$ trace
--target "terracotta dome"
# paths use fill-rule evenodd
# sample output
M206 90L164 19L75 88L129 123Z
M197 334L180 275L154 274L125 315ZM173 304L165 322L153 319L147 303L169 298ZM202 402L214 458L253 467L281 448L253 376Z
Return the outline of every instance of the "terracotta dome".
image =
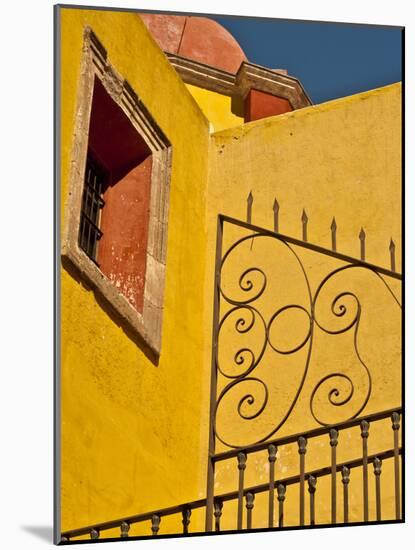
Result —
M236 73L242 61L247 59L242 49L236 40L222 25L211 19L203 17L166 15L160 14L140 14L141 18L161 48L165 51L186 57L227 71L232 73Z

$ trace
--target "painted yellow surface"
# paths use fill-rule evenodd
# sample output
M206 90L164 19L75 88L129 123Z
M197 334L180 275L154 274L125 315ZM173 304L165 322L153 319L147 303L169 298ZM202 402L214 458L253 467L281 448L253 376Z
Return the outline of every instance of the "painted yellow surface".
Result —
M308 240L322 246L331 247L330 226L334 215L337 223L337 250L355 257L360 253L359 233L362 226L366 233L366 260L389 268L389 244L392 237L396 245L397 270L400 271L401 183L401 87L400 83L250 123L215 134L212 139L213 149L211 162L212 178L208 193L212 204L210 219L217 209L225 208L228 215L244 219L246 215L246 198L251 189L254 195L253 222L261 226L272 228L273 216L272 207L275 196L280 203L280 232L301 238L301 215L304 208L308 216ZM230 199L231 194L237 194L238 201Z
M334 215L337 223L337 251L358 258L360 227L366 231L366 260L389 268L389 242L392 237L396 246L396 268L400 271L401 167L401 121L399 84L247 124L231 113L229 98L191 86L185 86L135 14L61 8L62 55L61 154L62 217L65 211L84 27L89 24L107 50L112 65L128 80L172 144L173 153L161 356L156 366L107 314L92 293L73 273L61 268L62 412L62 530L73 528L195 500L206 496L206 478L216 221L219 213L245 220L247 193L254 193L252 223L273 229L273 201L277 197L280 207L280 232L301 239L301 213L304 208L308 216L308 241L330 248L330 225ZM378 281L356 271L350 283L357 294L363 295L359 347L373 375L372 397L365 412L373 412L400 405L400 317L389 292ZM345 337L316 336L306 384L290 420L280 435L316 427L307 408L311 391L327 368L345 369L367 390L367 380L354 356L349 332ZM297 264L275 243L258 241L245 247L241 257L247 265L253 259L274 275L270 290L259 305L268 317L289 300L309 307L306 285ZM267 430L291 399L305 362L304 349L300 361L268 355L267 361L278 369L279 377L268 380L278 400L254 425L256 431ZM342 265L340 261L297 250L306 267L312 292L327 272ZM304 331L304 318L298 317L276 328L273 337L283 346L292 346ZM215 493L237 488L236 460L218 466ZM306 468L328 463L330 447L324 437L309 444ZM281 450L277 463L277 477L299 470L296 445ZM247 483L267 482L267 461L265 453L248 462ZM225 413L227 436L240 441L252 435L228 407ZM347 441L338 444L339 461L359 456L361 440L358 428ZM329 521L329 481L323 480L318 488L319 521ZM385 462L383 480L386 517L392 517L392 468ZM286 524L298 522L298 489L293 488L286 509ZM390 444L390 432L385 428L372 436L370 453ZM255 500L256 526L265 525L267 511L265 495ZM241 264L230 262L223 280L231 292ZM161 521L160 533L181 531L181 517ZM222 526L235 528L235 504L227 504ZM361 495L357 489L352 504L351 519L360 519ZM191 530L203 530L203 511L193 512ZM326 307L331 304L329 295L323 300L321 315L325 323L334 321ZM132 527L130 534L149 534L149 524ZM225 246L245 230L225 233ZM333 412L322 399L319 403L323 417ZM345 287L341 279L330 290L331 296ZM231 355L234 340L220 348ZM392 291L399 295L399 284L388 280ZM371 519L373 515L373 476L371 472ZM217 129L228 128L209 135L209 122ZM257 334L251 343L257 346L261 336ZM353 313L353 302L348 302L348 314Z
M146 356L109 317L97 302L95 295L63 268L61 272L62 404L62 530L187 501L198 496L204 475L199 466L201 402L204 340L209 336L203 326L200 302L204 287L206 242L205 221L209 125L174 70L135 14L62 8L61 13L62 50L61 159L61 190L63 215L68 186L68 179L84 27L89 24L107 50L110 61L137 92L171 143L173 153L164 309L162 352L157 366Z
M244 118L233 113L232 110L232 102L231 97L223 95L213 91L204 89L194 85L186 84L186 86L207 118L212 124L214 131L218 131L244 124Z
M401 141L400 83L212 134L208 202L208 272L213 270L215 232L218 213L245 220L248 194L253 193L252 224L273 230L274 221L273 204L276 197L279 204L279 232L302 239L301 215L304 208L308 217L308 242L331 249L331 218L337 218L337 252L360 258L359 232L363 226L366 236L366 261L390 269L389 243L392 237L396 246L396 266L400 270L401 236ZM356 344L364 367L354 349L354 329L333 336L315 326L307 375L296 405L287 421L278 432L279 437L315 428L317 424L310 413L312 391L325 376L336 373L347 374L354 384L354 394L344 406L329 405L329 391L338 388L337 403L351 394L350 382L336 375L322 385L314 400L314 412L322 422L333 423L345 420L358 411L368 394L370 382L364 366L371 372L371 394L363 413L368 414L401 406L401 318L399 281L385 275L384 282L372 273L356 268L333 276L316 301L316 316L322 326L333 331L346 327L356 315L360 303L361 313ZM309 343L293 355L281 355L268 348L260 364L251 374L267 384L270 398L267 406L257 419L244 421L237 413L237 403L250 392L256 400L250 407L246 401L242 412L249 414L259 410L265 396L259 383L249 382L234 389L218 410L217 429L224 439L234 445L248 445L267 435L283 418L294 398L307 364ZM261 287L262 279L258 272L247 277L254 285L251 292L242 292L238 280L244 270L254 266L261 268L268 277L266 292L249 304L261 311L267 323L274 312L290 304L297 304L311 312L307 283L295 255L277 241L265 237L247 241L230 256L222 271L222 290L233 299L249 298ZM252 330L241 336L236 333L235 324L238 317L244 318L247 326L251 318L249 312L237 311L223 326L219 343L219 362L233 375L243 372L249 362L249 355L245 354L245 362L237 366L234 357L239 348L248 347L258 356L265 336L258 318ZM308 319L304 312L289 310L272 325L270 340L277 349L294 349L307 335ZM346 263L293 246L306 271L312 297L325 276ZM326 435L309 443L305 464L308 470L330 464L330 445ZM276 479L298 474L298 446L294 444L280 449L276 467ZM357 427L341 437L337 449L339 463L361 456L361 436ZM394 519L392 462L390 458L384 465L382 477L383 519ZM268 482L267 452L248 458L246 485ZM369 455L392 446L391 423L389 419L372 428L369 444ZM235 461L226 461L217 468L215 491L219 494L237 488ZM362 471L352 470L350 521L362 520ZM316 503L318 522L330 522L330 479L319 480ZM298 524L298 487L287 489L285 524ZM267 527L267 500L264 494L255 500L255 526ZM223 253L239 238L250 233L246 230L230 228L225 223ZM235 506L224 509L223 528L235 528L236 511ZM375 519L373 466L370 464L370 519ZM211 286L207 283L205 324L212 315ZM342 483L338 475L338 518L342 517ZM334 302L337 295L344 291L353 292L359 301L350 295ZM331 309L338 313L342 304L347 308L344 316L336 316ZM233 307L222 300L222 315ZM230 381L218 376L219 390ZM216 451L225 450L220 443Z

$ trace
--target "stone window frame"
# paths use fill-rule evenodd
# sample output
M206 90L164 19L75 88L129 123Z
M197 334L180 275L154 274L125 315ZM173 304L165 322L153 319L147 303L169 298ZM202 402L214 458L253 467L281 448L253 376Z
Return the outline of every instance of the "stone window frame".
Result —
M61 244L62 261L68 260L75 268L83 281L115 310L119 324L146 346L158 357L161 349L163 304L166 263L167 235L172 148L170 143L128 82L116 70L110 63L106 50L90 27L85 27L80 78L79 82L68 190ZM95 77L99 79L108 94L123 111L152 152L152 166L149 219L143 313L138 312L79 246L78 237L86 161L88 149L89 125Z

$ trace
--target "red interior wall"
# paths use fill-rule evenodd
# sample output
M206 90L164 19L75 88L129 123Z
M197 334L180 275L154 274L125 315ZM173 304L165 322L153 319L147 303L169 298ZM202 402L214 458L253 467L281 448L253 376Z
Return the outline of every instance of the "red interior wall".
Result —
M98 261L101 271L107 276L138 311L143 312L143 305L146 264L146 255L148 235L150 192L152 159L150 155L114 185L108 187L104 194L105 206L102 212L101 227L103 234L99 244Z
M248 94L245 100L245 122L249 122L271 116L282 114L293 110L290 102L286 99L253 89L251 89Z
M139 312L143 311L150 201L152 160L151 151L123 111L110 97L99 80L95 79L89 131L89 150L96 159L108 172L109 182L103 196L105 204L101 212L100 228L104 234L99 242L97 259L100 269Z

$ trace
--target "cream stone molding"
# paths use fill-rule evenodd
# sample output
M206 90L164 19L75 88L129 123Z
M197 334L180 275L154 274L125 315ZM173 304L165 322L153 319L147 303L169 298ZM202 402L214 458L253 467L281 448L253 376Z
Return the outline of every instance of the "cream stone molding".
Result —
M83 56L79 83L69 182L61 244L61 253L63 261L69 261L85 283L111 306L121 326L129 331L158 357L161 349L163 302L167 240L167 230L171 165L171 145L132 87L116 70L109 61L107 52L91 29L86 26L84 34ZM130 121L152 152L152 171L145 285L143 313L138 312L91 260L78 245L78 238L88 141L89 125L95 77L99 79L107 92L128 117Z
M231 96L234 94L235 86L235 75L226 71L195 61L191 59L167 52L165 53L173 67L174 67L185 83L197 86L226 95Z
M238 91L238 95L245 98L249 91L253 89L261 91L287 99L290 103L293 109L299 109L311 105L311 101L299 80L294 77L257 65L243 61L236 74L236 78L235 85Z
M240 97L244 100L250 89L254 89L287 99L295 110L312 104L311 100L298 79L289 75L283 70L274 70L244 61L241 64L236 74L231 73L169 52L164 53L185 83L193 85L232 97Z

